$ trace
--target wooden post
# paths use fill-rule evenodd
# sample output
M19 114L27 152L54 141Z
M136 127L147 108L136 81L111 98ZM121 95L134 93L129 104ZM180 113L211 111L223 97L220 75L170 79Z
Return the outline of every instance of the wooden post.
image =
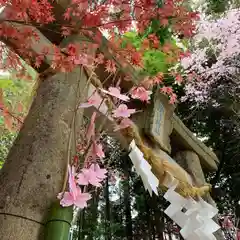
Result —
M85 89L87 79L80 67L69 73L60 73L42 80L37 91L37 93L28 115L20 132L12 147L5 163L0 173L0 232L1 240L43 240L44 228L52 203L56 201L57 194L61 191L64 175L66 171L67 163L68 140L72 125L73 112L76 108L76 98L78 98L80 93L85 94L82 89ZM82 121L82 114L80 110L76 120L77 127L79 127Z
M191 151L179 151L181 152L177 152L176 156L174 158L190 175L191 176L193 181L196 186L200 186L206 183L204 175L200 162L198 155L195 152ZM209 203L214 206L216 206L215 202L214 201L211 197L210 194L207 194L204 199L205 200ZM218 240L223 240L225 239L221 231L222 230L219 230L214 234L217 239ZM213 219L217 222L218 222L217 216Z

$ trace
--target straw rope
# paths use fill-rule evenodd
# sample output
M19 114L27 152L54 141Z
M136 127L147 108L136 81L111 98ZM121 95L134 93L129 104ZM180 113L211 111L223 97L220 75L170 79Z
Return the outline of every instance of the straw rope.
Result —
M161 186L165 191L166 187L163 184L166 179L168 174L172 175L179 183L176 190L178 193L185 197L191 197L195 198L197 197L201 197L210 191L211 187L209 184L204 185L200 187L195 187L190 184L187 177L186 172L182 168L177 165L170 163L167 159L163 159L154 153L153 153L152 149L147 146L144 143L141 137L137 127L134 123L132 126L122 130L122 134L127 138L129 143L134 139L137 146L142 152L147 162L152 166L152 170L155 175L159 180Z

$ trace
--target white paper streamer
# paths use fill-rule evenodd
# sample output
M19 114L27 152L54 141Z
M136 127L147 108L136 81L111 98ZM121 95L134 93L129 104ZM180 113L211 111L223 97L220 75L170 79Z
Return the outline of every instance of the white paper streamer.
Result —
M216 231L220 228L212 219L218 212L216 208L206 202L201 198L200 198L198 202L191 198L185 198L178 194L175 190L179 182L169 173L166 174L163 184L170 189L165 193L164 198L171 203L167 209L165 210L165 214L168 216L177 224L182 228L180 232L184 239L189 240L216 240L213 234ZM144 188L150 193L151 197L153 191L157 196L158 194L157 188L159 184L159 181L153 173L152 173L150 164L144 159L144 155L136 145L134 139L130 145L130 151L129 156L135 168L137 173L141 178L143 182Z
M218 212L216 208L206 202L201 198L200 198L198 202L191 198L185 198L175 192L178 182L168 173L167 177L164 182L165 186L169 187L168 191L165 193L164 198L171 203L167 209L165 210L165 214L168 216L177 224L182 228L180 232L184 239L189 240L216 240L215 236L212 234L220 228L212 219Z
M141 178L142 179L145 190L148 190L149 193L152 197L152 192L153 192L157 195L158 195L158 191L157 190L159 183L159 181L153 173L152 173L150 164L145 160L143 154L140 150L136 145L134 140L131 141L130 146L131 153L130 151L129 156L135 168L137 173Z

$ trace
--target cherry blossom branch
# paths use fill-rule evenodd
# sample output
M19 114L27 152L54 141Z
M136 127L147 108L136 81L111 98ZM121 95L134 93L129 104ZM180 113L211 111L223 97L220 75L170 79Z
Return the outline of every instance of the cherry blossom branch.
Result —
M65 192L66 187L67 183L68 175L68 165L70 164L71 154L71 141L73 128L78 108L76 107L73 112L72 122L71 123L70 128L70 132L68 140L67 157L67 162L66 169L64 177L63 184L61 192ZM85 86L83 90L84 91L81 91L79 98L81 103L84 93L86 90L91 80L91 78L89 77ZM78 98L77 95L79 91L81 78L82 76L83 71L83 67L81 67L81 72L80 79L78 81L78 90L76 92L76 99Z

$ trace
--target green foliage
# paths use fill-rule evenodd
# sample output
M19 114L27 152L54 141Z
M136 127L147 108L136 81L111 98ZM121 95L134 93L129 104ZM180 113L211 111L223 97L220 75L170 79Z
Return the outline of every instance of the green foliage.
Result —
M203 9L202 10L211 18L218 18L222 16L225 12L231 9L238 8L240 7L240 0L206 0L200 2L202 8L203 5ZM193 1L194 3L196 2L194 1ZM204 3L205 1L205 5Z
M4 75L0 76L0 90L2 90L3 95L1 101L3 101L4 107L10 111L13 116L18 117L24 117L27 112L32 100L32 93L31 95L33 84L34 86L34 81L28 81L15 77L13 72L8 75ZM11 132L6 128L4 118L0 110L0 168L1 168L6 158L16 136L18 132ZM34 80L37 74L31 68L26 66L27 72Z
M8 154L9 150L11 147L16 136L16 134L14 133L10 133L10 132L5 130L0 136L0 168L1 168Z
M207 12L208 14L215 13L217 14L225 12L229 7L229 1L223 0L208 0L207 7Z
M143 54L144 68L142 72L141 70L141 74L151 76L153 76L160 72L165 73L167 73L169 69L175 65L175 63L171 64L167 63L167 55L163 52L158 49L153 49L149 50L145 50ZM131 43L138 50L140 50L143 42L150 33L153 33L152 29L150 26L149 31L149 32L142 36L138 35L134 32L130 32L126 33L123 37L123 43L122 47L125 47L127 43ZM168 32L164 29L160 28L160 30L154 33L159 34L161 41L159 46L163 45L167 38L169 40ZM177 46L176 40L173 38L171 38L170 41L173 46Z
M168 68L168 64L166 62L166 55L162 52L158 50L149 50L144 53L144 66L145 70L148 74L153 76L155 75L159 72L163 72L163 73L167 72Z

